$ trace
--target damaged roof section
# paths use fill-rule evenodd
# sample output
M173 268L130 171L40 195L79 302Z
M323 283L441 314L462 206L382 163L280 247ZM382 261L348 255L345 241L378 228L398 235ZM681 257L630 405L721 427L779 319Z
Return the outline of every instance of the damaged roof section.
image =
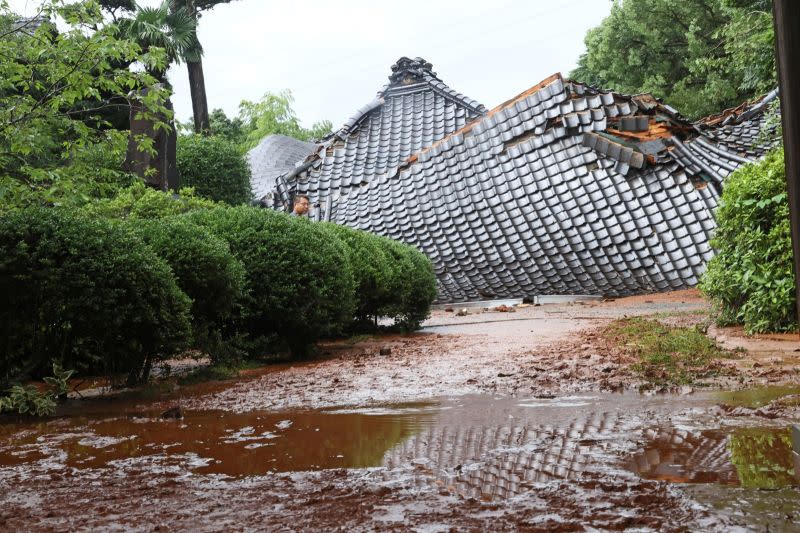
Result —
M314 151L316 144L302 141L284 135L274 134L266 137L255 147L248 152L247 157L251 173L251 187L255 200L266 200L267 205L272 205L271 196L276 187L276 178L294 170L297 162L302 160Z
M550 294L599 294L615 296L693 287L713 254L709 244L721 179L735 167L755 157L763 148L745 148L748 140L733 142L738 132L756 128L767 107L749 115L725 134L732 140L727 144L719 140L719 127L694 125L649 95L625 96L575 83L554 75L381 173L374 173L362 188L333 202L330 216L333 221L394 238L419 247L433 260L439 282L439 300L451 301ZM387 143L398 137L388 131Z
M287 180L291 190L308 194L315 200L332 195L336 197L391 171L400 165L412 155L464 126L473 119L485 113L485 108L477 102L453 90L438 78L430 63L421 58L410 59L402 57L393 65L388 84L379 92L375 100L363 107L338 131L328 136L306 160L308 168Z
M780 142L777 133L780 122L779 93L777 88L766 95L753 101L744 103L737 108L726 110L719 114L704 118L696 123L698 130L717 144L722 145L727 152L733 152L749 159L760 158L770 149L776 147Z

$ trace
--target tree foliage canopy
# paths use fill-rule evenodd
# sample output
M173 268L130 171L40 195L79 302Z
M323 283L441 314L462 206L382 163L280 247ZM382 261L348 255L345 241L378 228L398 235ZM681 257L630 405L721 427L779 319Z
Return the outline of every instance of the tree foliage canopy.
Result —
M166 55L162 49L153 48L144 53L137 43L120 37L117 25L104 23L100 5L90 0L70 4L64 0L46 0L35 19L19 19L4 2L0 2L0 157L0 204L4 207L34 204L70 204L109 194L129 178L121 171L126 133L114 131L104 117L104 112L127 104L127 92L147 87L151 88L142 98L151 118L157 121L160 114L169 115L165 108L166 90L155 86L156 81L146 70L166 68ZM127 68L133 62L147 67L144 72ZM61 21L58 27L51 21Z
M245 149L249 149L257 145L259 141L268 135L275 134L280 134L306 141L320 139L332 131L332 124L326 120L313 124L310 130L302 127L292 107L294 100L291 91L285 90L278 93L267 92L260 101L254 102L243 100L240 104L239 117L243 122L246 133L244 144Z
M161 4L155 7L138 7L132 18L123 18L118 23L123 35L139 43L141 47L145 50L155 47L165 51L168 61L165 67L172 63L179 63L183 60L188 61L199 61L203 53L202 47L197 37L197 20L183 7L173 8L169 0L164 0ZM162 79L165 75L166 67L161 70L157 70L152 73Z
M229 118L222 109L216 108L210 114L210 128L212 135L222 137L238 146L243 144L245 140L246 134L242 120L239 117Z
M211 134L222 137L238 146L243 153L256 146L264 137L274 134L280 134L306 141L320 140L332 131L332 123L327 120L320 121L307 128L303 127L292 106L294 99L290 90L284 90L277 93L268 92L257 102L244 100L240 103L238 116L229 118L222 109L214 109L210 115ZM188 125L182 124L184 130L190 129Z
M597 27L588 31L585 40L587 51L580 57L578 66L571 74L572 79L628 93L651 92L692 119L714 113L771 90L776 84L771 2L767 0L688 0L677 2L670 0L616 0L608 17Z

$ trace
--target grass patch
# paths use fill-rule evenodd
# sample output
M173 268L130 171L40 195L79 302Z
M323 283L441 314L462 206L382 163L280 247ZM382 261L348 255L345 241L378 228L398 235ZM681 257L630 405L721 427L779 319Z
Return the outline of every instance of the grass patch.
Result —
M211 365L198 368L178 378L177 383L182 386L192 385L210 381L220 381L233 379L239 376L240 372L244 370L258 368L265 365L263 361L249 360L245 360L237 363Z
M655 320L642 318L632 318L614 321L605 330L606 337L639 360L631 368L654 385L681 385L694 383L696 379L711 377L720 374L721 367L717 360L733 358L733 354L721 348L698 327L669 327Z
M647 314L649 318L658 319L662 318L683 317L702 316L704 317L708 315L708 311L701 309L694 310L668 311L662 311L651 314Z
M749 389L733 391L724 391L716 393L715 396L721 403L735 407L742 406L755 409L769 404L776 400L781 400L781 404L787 406L797 405L798 399L800 399L800 387L796 386L764 386Z
M359 343L368 341L373 339L374 335L368 334L357 334L350 337L343 342L348 345L354 345Z

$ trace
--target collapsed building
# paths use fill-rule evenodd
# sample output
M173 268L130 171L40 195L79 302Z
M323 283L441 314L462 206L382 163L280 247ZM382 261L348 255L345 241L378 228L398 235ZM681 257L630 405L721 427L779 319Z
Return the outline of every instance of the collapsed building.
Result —
M694 287L713 253L709 241L716 226L714 215L725 177L741 165L759 159L774 143L767 123L777 91L751 103L693 123L649 94L624 95L571 81L557 73L491 110L444 85L424 59L401 58L393 67L387 86L340 129L313 145L291 140L266 138L250 155L256 195L276 208L287 208L293 194L307 194L316 208L316 217L416 245L433 261L439 284L439 301L454 301L559 294L587 294L617 296ZM289 167L288 160L302 155Z

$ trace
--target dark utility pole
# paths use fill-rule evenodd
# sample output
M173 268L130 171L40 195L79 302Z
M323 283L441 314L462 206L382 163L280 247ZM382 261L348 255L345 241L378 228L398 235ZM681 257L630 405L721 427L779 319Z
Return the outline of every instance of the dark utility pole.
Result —
M800 0L774 0L774 21L783 135L787 186L790 214L791 232L794 261L795 287L798 315L800 321Z

